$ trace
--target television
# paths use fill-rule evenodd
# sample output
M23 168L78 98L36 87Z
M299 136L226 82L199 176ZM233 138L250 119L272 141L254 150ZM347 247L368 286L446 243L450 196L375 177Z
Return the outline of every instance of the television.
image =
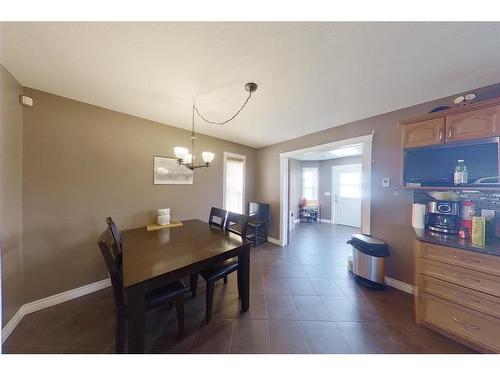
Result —
M404 186L453 186L453 178L454 170L458 160L463 159L468 169L468 184L473 184L478 179L486 177L494 177L499 176L499 137L485 139L472 141L468 141L404 149L403 160L403 180Z

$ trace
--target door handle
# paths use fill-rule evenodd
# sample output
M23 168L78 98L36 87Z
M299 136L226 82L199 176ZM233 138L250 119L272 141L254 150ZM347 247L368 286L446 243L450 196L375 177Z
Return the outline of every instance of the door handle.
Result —
M449 128L448 133L448 139L451 139L452 137L452 128Z
M444 132L443 129L440 129L439 132L439 141L443 141Z

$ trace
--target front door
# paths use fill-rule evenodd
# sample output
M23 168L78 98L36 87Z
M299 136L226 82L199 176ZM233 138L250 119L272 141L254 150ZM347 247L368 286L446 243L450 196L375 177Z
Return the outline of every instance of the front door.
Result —
M333 188L332 203L332 223L360 228L361 226L361 193L362 169L360 164L353 164L351 165L341 165L332 167L332 184Z

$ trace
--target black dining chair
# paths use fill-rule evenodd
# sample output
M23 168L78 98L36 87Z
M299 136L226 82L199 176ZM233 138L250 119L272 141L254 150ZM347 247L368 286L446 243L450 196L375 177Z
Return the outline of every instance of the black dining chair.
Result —
M113 249L115 257L116 258L120 258L119 261L121 264L122 244L121 235L115 223L111 217L107 217L106 220L106 224L107 224L112 236L113 240Z
M226 219L228 213L226 210L214 207L212 207L210 211L209 219L208 222L210 226L215 226L224 231Z
M117 322L115 338L115 353L125 353L125 332L127 316L127 306L125 300L121 259L121 252L118 257L115 254L115 248L118 248L111 230L109 229L102 233L97 242L105 262L111 281L114 294L116 315ZM152 291L146 295L145 308L148 311L174 301L176 306L179 338L184 336L184 297L185 285L179 280L160 288Z
M258 247L261 242L267 242L268 238L268 228L270 221L271 216L270 205L265 203L249 202L247 204L247 214L249 217L249 232L247 238L253 243L254 247Z
M224 283L227 284L227 276L231 273L238 270L238 258L231 258L215 266L200 272L200 274L206 282L206 323L210 322L212 314L214 290L215 282L221 279L224 279ZM248 225L248 216L230 212L228 212L227 215L224 228L226 232L230 232L239 235L244 243L245 242ZM241 291L242 281L238 274L238 289L239 295L241 298Z

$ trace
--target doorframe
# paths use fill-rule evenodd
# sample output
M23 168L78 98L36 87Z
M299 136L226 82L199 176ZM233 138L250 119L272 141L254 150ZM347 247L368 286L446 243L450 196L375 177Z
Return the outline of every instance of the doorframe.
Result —
M243 179L242 202L242 213L245 214L245 207L246 185L247 178L246 175L246 155L239 154L223 151L223 178L222 201L222 208L226 210L226 185L227 159L230 157L240 159L243 161Z
M350 164L344 164L334 165L330 168L332 168L331 183L331 192L332 190L331 199L331 211L330 215L332 224L335 224L336 220L335 210L336 206L335 197L335 179L334 181L335 171L334 173L335 168L350 167L355 167L360 166L361 168L361 178L363 178L363 167L362 163L354 163ZM361 200L362 202L362 198L361 196Z
M288 165L288 161L290 157L296 156L305 152L322 150L328 147L335 148L357 144L362 144L362 207L361 234L371 235L371 178L372 156L372 146L374 131L370 134L366 135L313 146L286 152L280 153L280 207L279 230L280 235L279 242L281 246L285 246L288 242L288 212L289 208L288 195L288 182L289 176Z

